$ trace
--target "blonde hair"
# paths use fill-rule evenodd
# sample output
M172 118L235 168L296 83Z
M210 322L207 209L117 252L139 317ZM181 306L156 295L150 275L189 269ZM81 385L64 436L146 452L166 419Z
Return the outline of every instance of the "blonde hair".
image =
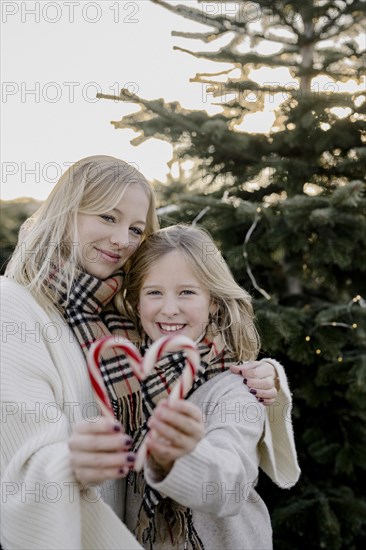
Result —
M137 327L141 328L138 316L138 307L141 288L150 268L154 263L170 252L178 250L189 264L195 276L203 287L208 291L217 309L212 320L215 329L220 332L228 349L235 354L238 360L250 360L256 358L260 347L259 336L255 327L253 311L250 295L238 285L210 235L201 228L179 224L159 230L147 238L132 258L126 277L124 294L125 304L125 312L133 321Z
M131 165L112 156L98 155L84 158L71 166L61 177L47 199L20 232L18 244L7 267L5 275L28 288L38 302L46 309L54 309L57 305L57 295L48 285L50 272L55 269L60 269L68 293L74 278L77 265L77 256L73 245L77 240L77 213L92 215L101 214L113 209L121 200L127 188L134 183L142 187L149 199L149 206L143 239L158 229L158 222L155 210L155 197L152 189L142 174Z

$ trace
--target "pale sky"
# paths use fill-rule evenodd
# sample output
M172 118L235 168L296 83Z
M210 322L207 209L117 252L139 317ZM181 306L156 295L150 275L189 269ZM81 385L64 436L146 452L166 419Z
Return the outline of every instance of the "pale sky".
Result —
M189 79L199 72L229 66L196 59L181 52L173 51L173 45L187 46L192 41L171 37L171 30L206 30L207 28L184 19L146 0L113 2L107 1L92 2L79 0L66 2L1 2L2 16L2 104L2 142L1 151L2 173L1 197L6 200L26 195L44 200L67 165L83 157L95 154L109 154L135 163L148 179L163 179L168 170L166 163L171 159L171 146L156 139L136 148L128 143L136 134L129 130L117 130L109 123L136 109L129 104L95 99L96 92L118 93L120 88L127 85L143 97L152 99L162 97L168 101L178 100L187 108L207 108L207 102L200 84L189 83Z
M47 1L1 1L1 71L2 89L1 112L1 198L6 200L22 197L45 199L67 166L83 157L96 154L106 154L118 157L135 164L148 179L165 180L172 149L169 144L158 140L151 140L137 147L131 145L130 140L137 135L131 130L115 130L110 122L138 109L136 106L126 103L94 99L97 92L118 94L121 87L125 87L145 98L163 98L167 101L179 101L184 108L207 109L210 113L219 112L221 108L210 105L212 98L207 92L207 86L188 82L198 72L218 72L232 66L198 59L185 53L173 50L174 45L197 51L215 51L225 43L220 39L209 44L171 36L171 31L207 32L209 28L178 16L146 0L130 1ZM247 115L239 129L243 131L268 131L274 118L273 110L278 104L278 98L272 97L265 107L268 112ZM286 68L273 69L262 68L252 74L258 82L291 82L291 76ZM211 10L220 3L196 4L196 0L170 0L171 4L197 5L201 9ZM230 16L235 8L234 2L220 5ZM267 54L277 45L266 43L260 53ZM319 82L320 90L327 84ZM249 43L242 46L249 51Z

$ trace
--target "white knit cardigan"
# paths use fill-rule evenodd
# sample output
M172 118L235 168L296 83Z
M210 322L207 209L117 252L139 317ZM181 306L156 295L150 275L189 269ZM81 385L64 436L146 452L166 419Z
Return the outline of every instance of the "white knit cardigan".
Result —
M101 549L140 549L141 547L111 507L103 501L101 486L89 485L86 491L81 492L72 471L69 459L68 441L73 423L92 417L96 412L95 404L83 354L72 333L61 317L47 315L25 288L6 278L1 278L1 398L2 402L1 449L1 480L2 484L1 543L5 550L20 549L54 550ZM123 502L124 498L113 485L109 484L110 493L105 500Z

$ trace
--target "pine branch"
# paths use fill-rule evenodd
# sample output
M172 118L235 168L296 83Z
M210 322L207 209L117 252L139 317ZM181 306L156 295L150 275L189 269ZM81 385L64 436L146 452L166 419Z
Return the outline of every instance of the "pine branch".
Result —
M247 64L276 66L280 65L294 68L295 62L290 62L279 57L281 54L265 56L253 53L247 54L240 54L230 50L225 47L216 52L194 52L174 45L174 50L183 52L198 58L202 58L215 61L245 65Z
M291 41L287 38L283 37L279 37L275 35L271 34L266 35L268 34L257 32L252 32L250 36L255 40L255 39L259 39L269 41L276 43L287 45L289 47L296 47L297 42L297 38L293 41ZM270 30L272 30L272 31L277 28L279 29L284 28L280 25L272 25Z
M289 21L284 15L280 8L281 3L272 2L271 7L274 13L278 16L279 20L279 25L282 24L285 28L287 27L292 31L295 36L299 37L301 34L301 30L296 27L294 20L293 21ZM287 5L290 9L293 6L290 4Z
M163 7L168 10L173 12L187 19L203 24L203 25L215 27L219 32L225 33L232 29L231 28L230 21L223 17L218 16L214 16L210 14L203 14L203 12L199 10L182 5L178 5L174 6L169 3L162 0L150 0L150 1Z
M193 76L190 80L190 82L201 82L200 79L202 77L210 77L226 75L231 74L229 73L233 71L233 67L229 69L225 70L214 73L197 73L194 78Z
M323 40L331 38L334 36L340 36L344 32L348 32L350 27L349 22L341 23L341 18L348 15L352 18L352 25L356 25L365 21L365 3L360 1L349 3L344 3L343 9L335 2L331 2L330 10L338 10L338 15L334 18L329 15L327 16L328 22L323 26L319 32L319 37ZM327 33L329 29L331 32Z
M186 38L189 39L198 39L204 42L205 43L209 43L221 37L223 34L218 31L217 32L199 33L195 33L180 31L172 31L171 35L173 36Z
M345 14L345 9L342 10L341 6L336 4L335 2L329 2L327 8L322 10L320 5L320 9L323 14L323 16L326 20L317 32L317 36L321 38L326 37L329 29L334 28L339 28L339 22L340 18ZM331 13L328 13L328 9L331 9ZM337 15L333 16L335 11ZM318 15L318 22L319 20L319 14Z

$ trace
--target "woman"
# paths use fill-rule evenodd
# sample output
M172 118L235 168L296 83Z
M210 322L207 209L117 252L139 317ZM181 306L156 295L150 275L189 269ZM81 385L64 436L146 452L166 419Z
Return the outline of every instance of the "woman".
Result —
M79 489L70 465L68 442L73 423L85 419L91 421L97 416L85 362L85 354L92 341L104 334L112 334L103 319L103 310L112 300L122 285L121 269L142 241L158 227L153 190L137 170L121 160L107 156L92 156L79 161L67 170L26 229L1 281L3 342L2 349L2 395L4 418L2 429L2 480L5 493L2 510L1 542L4 549L135 548L140 547L112 509L102 500L100 489L91 486L84 492ZM129 465L129 447L119 425L111 425L109 430L117 429L122 455L121 470ZM116 487L112 486L102 495L113 504L124 500L116 498ZM118 358L110 357L106 360L119 367ZM116 510L121 518L122 511Z

